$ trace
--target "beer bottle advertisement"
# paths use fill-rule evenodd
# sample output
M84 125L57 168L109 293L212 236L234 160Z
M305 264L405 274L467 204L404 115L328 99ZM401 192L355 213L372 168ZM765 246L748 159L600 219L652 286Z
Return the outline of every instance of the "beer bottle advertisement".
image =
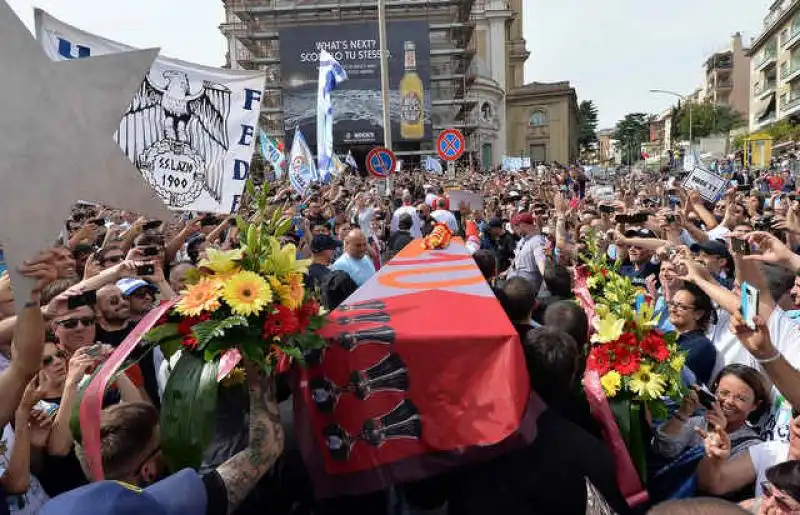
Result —
M422 82L416 71L416 44L412 41L404 41L404 54L405 72L399 86L401 96L400 125L401 138L409 140L418 140L423 138L425 134L424 117L424 91Z

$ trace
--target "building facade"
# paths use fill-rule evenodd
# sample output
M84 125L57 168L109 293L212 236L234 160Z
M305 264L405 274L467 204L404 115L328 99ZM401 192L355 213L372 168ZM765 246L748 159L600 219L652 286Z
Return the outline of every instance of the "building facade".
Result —
M744 47L741 33L737 33L732 36L730 47L723 51L715 53L708 58L705 64L705 98L714 104L730 106L734 110L740 113L747 119L749 114L750 106L750 64L749 49Z
M468 155L488 167L496 164L509 152L507 92L523 84L523 67L528 55L522 35L522 0L386 0L387 23L408 20L425 20L429 28L430 50L429 60L432 137L414 145L394 146L396 154L410 158L433 154L435 138L441 130L452 127L460 129L466 137ZM358 0L225 0L226 18L220 28L229 41L228 64L231 68L259 69L265 71L267 79L262 109L261 127L269 135L278 138L286 137L284 99L288 77L281 77L281 29L296 27L332 26L356 22L377 23L377 2Z
M751 45L750 53L751 61L751 82L749 127L751 132L755 132L774 122L785 119L794 120L800 118L800 0L777 0L770 7L764 22L762 31Z
M530 157L532 162L557 161L563 164L576 162L579 156L578 140L579 132L579 116L576 91L566 82L542 83L535 82L517 87L508 92L507 96L509 147L509 155Z

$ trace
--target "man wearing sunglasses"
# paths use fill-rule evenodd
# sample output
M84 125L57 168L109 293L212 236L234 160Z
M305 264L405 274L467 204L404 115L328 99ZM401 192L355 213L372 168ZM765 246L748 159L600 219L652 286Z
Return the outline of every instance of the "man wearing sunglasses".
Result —
M64 349L71 354L82 347L96 343L96 328L95 323L96 319L93 307L88 305L83 305L70 310L67 309L56 316L52 321L52 328L59 342Z

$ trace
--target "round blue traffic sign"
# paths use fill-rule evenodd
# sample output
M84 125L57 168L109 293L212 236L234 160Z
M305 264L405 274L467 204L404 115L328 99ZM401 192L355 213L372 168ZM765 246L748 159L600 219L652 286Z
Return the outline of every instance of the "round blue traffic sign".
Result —
M463 135L458 129L450 128L441 132L437 140L437 152L440 158L446 161L455 161L464 153L465 147L465 140Z
M397 161L395 155L391 150L381 147L374 147L368 154L366 160L367 169L374 177L385 178L394 172Z

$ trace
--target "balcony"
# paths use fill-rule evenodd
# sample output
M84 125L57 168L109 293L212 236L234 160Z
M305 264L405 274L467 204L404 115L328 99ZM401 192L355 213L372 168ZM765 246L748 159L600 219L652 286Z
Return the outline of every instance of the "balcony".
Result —
M781 111L786 112L800 106L800 91L794 91L781 96Z
M792 25L789 29L789 31L782 40L782 49L789 49L795 47L800 40L800 24Z
M793 59L789 61L782 64L780 72L780 78L785 81L789 81L796 77L798 72L800 72L800 58L793 58Z
M777 48L774 46L765 49L759 53L755 60L754 64L754 68L756 71L760 71L772 65L776 64L777 60Z
M715 87L716 90L728 90L732 89L734 83L730 80L720 80L716 82ZM772 86L774 89L775 85L775 82L772 82Z
M757 83L754 87L754 97L760 98L767 94L774 92L777 84L778 83L774 80L761 83Z

